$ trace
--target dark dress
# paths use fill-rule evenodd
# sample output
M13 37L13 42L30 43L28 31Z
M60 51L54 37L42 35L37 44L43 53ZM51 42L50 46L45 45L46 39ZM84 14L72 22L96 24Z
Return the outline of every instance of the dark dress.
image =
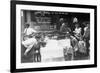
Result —
M41 62L41 58L40 49L40 44L39 43L35 45L34 48L34 52L33 59L34 57L34 62Z

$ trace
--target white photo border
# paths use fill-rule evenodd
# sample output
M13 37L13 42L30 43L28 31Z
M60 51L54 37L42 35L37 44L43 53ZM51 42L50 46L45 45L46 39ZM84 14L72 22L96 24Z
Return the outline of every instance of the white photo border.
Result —
M79 65L94 64L94 9L90 9L78 8L62 7L64 8L60 7L43 6L29 5L17 5L16 8L16 31L17 29L16 34L16 67L17 69L22 68L33 68L46 67L61 66L66 66ZM59 62L55 62L41 63L21 63L21 57L20 59L21 55L21 40L20 42L21 38L20 36L21 32L21 10L40 10L44 11L42 10L47 11L57 11L61 12L59 11L64 12L75 12L86 13L90 13L90 25L91 23L90 27L90 31L93 31L91 32L90 33L90 43L91 41L90 46L91 50L90 51L90 60L85 60L81 61L83 60L73 61L69 61Z

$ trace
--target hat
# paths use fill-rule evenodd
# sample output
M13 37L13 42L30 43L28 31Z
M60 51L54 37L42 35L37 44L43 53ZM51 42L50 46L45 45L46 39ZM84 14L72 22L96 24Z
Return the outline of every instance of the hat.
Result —
M78 22L78 20L75 16L73 19L73 23Z
M62 18L60 18L60 21L64 21L64 19Z

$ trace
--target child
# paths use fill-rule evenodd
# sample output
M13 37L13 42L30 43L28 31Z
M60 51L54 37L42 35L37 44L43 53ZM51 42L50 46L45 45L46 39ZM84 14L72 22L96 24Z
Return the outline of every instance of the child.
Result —
M86 43L85 42L81 37L78 43L78 48L80 49L78 49L80 53L85 54L86 54Z
M34 53L33 57L35 62L41 62L41 56L40 49L41 47L45 47L46 43L44 40L44 36L43 35L41 36L39 35L35 37L37 41L37 42L34 46Z
M41 62L41 58L40 49L40 36L36 36L35 39L36 37L37 42L34 46L34 55L33 56L34 62Z

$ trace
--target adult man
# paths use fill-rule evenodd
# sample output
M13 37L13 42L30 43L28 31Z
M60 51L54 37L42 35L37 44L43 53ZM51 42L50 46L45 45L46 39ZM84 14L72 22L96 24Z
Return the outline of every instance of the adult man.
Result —
M60 31L62 24L64 21L64 19L62 18L60 18L58 23L57 26L57 30Z
M32 38L34 33L36 33L36 30L35 30L31 28L30 29L30 24L26 23L28 24L25 24L24 34L23 39L24 40L26 40Z
M84 35L83 36L86 42L87 54L88 55L89 55L89 51L90 43L89 44L90 36L90 24L88 22L86 26L84 29Z
M66 26L64 22L63 22L60 28L60 32L65 32L66 29L65 28Z
M77 17L73 17L72 19L71 26L71 35L74 35L73 31L75 30L75 25L78 24L78 18Z
M22 44L27 48L24 53L25 57L27 54L31 49L36 42L37 42L34 36L36 32L34 29L30 28L30 24L26 23L28 24L25 24L25 27L23 37Z

